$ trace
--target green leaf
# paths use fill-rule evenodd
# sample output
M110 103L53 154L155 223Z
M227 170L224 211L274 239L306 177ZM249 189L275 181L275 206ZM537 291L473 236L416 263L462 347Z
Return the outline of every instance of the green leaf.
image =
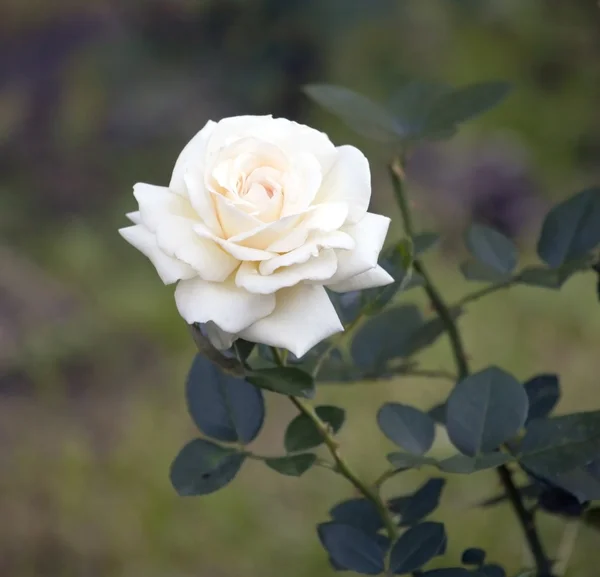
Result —
M555 407L560 398L560 385L558 376L554 374L542 374L529 379L524 385L525 390L529 400L529 407L527 421L535 419L547 417Z
M360 529L343 523L329 522L317 525L318 535L321 543L337 567L343 570L351 570L361 574L378 575L385 570L385 555L388 544L383 542L379 535L368 535Z
M519 460L523 465L537 474L545 477L566 472L584 465L600 456L600 411L590 411L577 413L546 419L536 419L529 424L526 433L519 446Z
M511 278L509 274L501 273L477 261L466 261L460 264L460 270L466 280L477 282L488 282L497 283L505 281Z
M291 452L302 451L316 447L323 443L323 438L318 430L310 418L304 414L300 414L292 420L285 431L284 444L286 451ZM334 434L336 434L342 426L345 419L345 411L339 407L324 405L315 408L315 411L321 420L328 424Z
M511 240L501 233L492 228L478 224L471 225L467 232L465 241L468 249L473 256L482 264L486 267L502 275L509 275L516 267L518 255L516 246Z
M390 556L390 568L393 573L400 575L413 572L419 569L437 555L438 555L446 540L444 525L440 523L430 522L424 522L410 528L404 533L399 538L393 546Z
M454 128L458 125L488 111L502 102L508 95L511 89L511 84L500 81L493 81L474 84L456 89L440 97L432 107L427 119L424 130L425 134L437 133Z
M588 253L600 244L600 188L591 188L581 192L552 208L545 218L537 248L539 257L551 267L556 268L571 260L580 258Z
M317 103L342 120L354 131L368 138L383 142L391 142L398 141L402 136L402 128L391 114L382 106L362 95L343 87L327 84L312 84L304 87L305 93Z
M293 396L308 398L314 397L315 391L314 380L311 375L296 367L277 367L255 370L248 374L247 380L255 386L278 393Z
M444 95L452 91L450 86L440 83L423 80L414 80L407 83L399 89L390 102L390 109L393 113L402 127L402 131L405 139L417 139L422 136L433 105ZM432 137L436 136L432 133ZM445 136L442 134L437 136Z
M402 469L419 468L425 465L435 465L437 464L436 460L429 457L424 457L419 455L415 455L410 453L395 452L387 455L387 459L395 469Z
M210 441L203 439L195 439L184 446L171 465L170 477L171 483L180 496L195 496L208 494L217 491L232 481L239 470L245 459L245 455L227 448L222 447Z
M352 342L351 349L352 356L357 366L365 370L371 371L383 368L388 361L398 358L407 358L435 343L445 332L445 324L437 317L425 322L419 309L414 305L403 305L387 309L382 313L367 320L357 331ZM453 309L451 313L455 319L462 313L462 309Z
M189 412L199 430L206 435L219 441L249 443L256 438L264 422L265 410L262 391L245 380L225 373L213 363L198 353L193 362L186 381L186 398Z
M519 283L541 288L556 289L560 289L568 278L568 276L563 275L559 269L551 269L539 266L531 266L522 270L519 276Z
M440 478L430 478L418 489L412 494L393 498L388 501L389 510L401 517L400 526L408 526L413 525L421 521L435 511L439 505L443 489L447 480Z
M472 457L463 454L459 454L436 463L440 470L450 473L465 474L469 474L488 469L498 467L510 461L512 456L504 453L496 452L494 453L482 454Z
M435 423L427 414L413 407L397 403L386 403L379 410L377 416L378 425L382 431L391 441L412 454L422 455L429 451L433 443L435 435Z
M301 476L316 463L316 455L309 453L302 454L292 455L274 458L269 458L264 460L265 464L272 469L282 474L290 476Z
M522 385L511 375L496 367L492 367L469 376L458 383L447 400L446 424L450 440L463 454L473 457L479 454L493 451L506 441L517 434L525 422L528 409L528 398Z

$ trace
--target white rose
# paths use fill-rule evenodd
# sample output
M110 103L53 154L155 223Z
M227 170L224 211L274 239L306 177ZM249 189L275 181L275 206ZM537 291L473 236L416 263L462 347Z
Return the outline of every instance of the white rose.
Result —
M268 116L239 116L208 123L186 146L176 161L169 187L138 183L133 188L139 211L127 215L135 225L119 230L121 235L150 259L165 284L178 282L175 295L178 310L187 323L207 323L208 336L217 348L228 348L236 337L287 349L300 357L320 341L344 329L324 288L342 292L386 285L394 280L376 263L389 226L389 218L367 212L371 194L369 161L353 146L335 147L325 134L294 122Z

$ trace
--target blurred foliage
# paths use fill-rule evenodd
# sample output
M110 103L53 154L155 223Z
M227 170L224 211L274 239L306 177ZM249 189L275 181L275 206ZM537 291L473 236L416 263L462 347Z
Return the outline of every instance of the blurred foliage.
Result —
M517 88L506 104L477 121L451 142L418 152L429 159L417 180L422 221L433 219L426 209L439 199L451 230L453 218L503 212L507 230L537 231L538 221L529 201L558 200L600 179L600 10L595 0L157 0L118 3L105 0L47 2L6 0L0 6L0 518L0 573L16 577L237 575L310 575L329 570L312 529L320 514L346 487L310 471L301 485L250 462L236 486L200 502L181 501L172 491L165 470L176 449L190 434L179 385L193 354L193 345L173 305L172 290L159 285L152 270L115 233L132 204L131 187L137 180L165 184L180 148L210 118L242 113L282 115L318 126L336 141L361 145L374 161L374 209L395 216L383 166L388 152L358 139L338 121L309 105L299 86L324 81L348 86L385 103L406 76L460 84L504 77ZM471 356L485 363L509 364L521 379L544 370L560 373L565 392L558 411L600 407L597 383L600 324L593 279L584 275L570 282L561 295L517 288L475 308L462 320ZM511 511L503 505L486 511L473 506L491 496L486 471L465 484L450 482L440 514L451 534L459 529L465 542L484 547L491 559L513 558L515 574L521 564ZM381 396L367 384L346 387L342 400L350 421L390 398L428 408L446 393L437 381L399 377L382 385ZM566 575L596 577L597 529L581 526ZM380 440L375 427L341 436L349 457L368 474L375 461L371 445ZM560 549L573 530L548 518L543 537ZM265 452L277 453L281 423L270 423L258 442ZM437 271L451 296L459 295L466 286L440 262ZM448 366L445 348L436 346L427 355L433 366ZM414 473L398 482L407 491L422 485L422 474ZM447 557L460 560L459 544L449 543ZM317 399L325 404L335 392L324 388ZM484 162L473 152L491 150ZM479 164L501 168L478 170Z

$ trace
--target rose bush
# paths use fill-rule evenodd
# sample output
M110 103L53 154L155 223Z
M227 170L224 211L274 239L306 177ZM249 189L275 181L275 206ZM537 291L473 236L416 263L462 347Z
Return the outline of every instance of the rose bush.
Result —
M176 161L169 187L138 183L133 188L140 211L127 215L135 225L120 229L121 235L150 259L165 284L178 282L175 295L178 310L187 323L203 323L212 342L218 349L228 348L236 338L286 348L299 357L324 338L344 329L324 287L339 293L386 285L394 280L377 263L389 225L389 218L367 212L371 194L369 162L359 150L351 146L335 147L324 133L284 119L267 116L240 116L207 123L185 147Z

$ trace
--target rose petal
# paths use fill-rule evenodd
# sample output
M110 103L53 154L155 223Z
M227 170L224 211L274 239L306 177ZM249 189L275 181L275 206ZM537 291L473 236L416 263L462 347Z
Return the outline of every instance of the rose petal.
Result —
M199 278L189 280L183 280L177 286L175 293L176 304L181 315L188 324L213 322L223 331L235 334L264 317L272 313L275 307L275 295L255 295L235 286L233 282L217 283L205 281Z
M286 234L276 239L266 247L267 250L282 253L290 251L299 247L305 242L312 231L329 232L338 230L345 223L348 213L348 205L343 202L333 202L331 203L325 203L309 208L304 214L304 218L292 229Z
M172 192L168 188L141 183L137 183L134 187L134 195L139 205L140 213L143 224L152 232L156 231L159 224L165 217L171 215L184 216L190 218L197 218L188 200Z
M260 275L271 275L279 268L307 262L311 257L315 257L319 255L320 249L341 249L350 250L355 248L355 240L349 235L340 231L336 231L331 233L318 235L303 245L287 253L273 257L260 263L259 268Z
M190 266L178 260L167 255L158 247L155 235L142 225L137 225L120 229L119 232L123 238L146 256L152 262L164 284L171 284L181 279L189 279L193 277L197 274Z
M237 207L228 199L217 193L213 193L213 198L216 205L216 213L221 225L225 238L233 237L242 233L246 233L255 230L264 224L258 219Z
M329 283L333 284L343 281L374 268L377 264L378 258L384 242L390 222L390 218L367 212L364 217L357 224L345 227L342 230L352 236L356 242L356 248L352 251L346 251L338 253L338 270Z
M175 257L191 266L202 279L215 282L224 281L235 269L239 265L239 261L230 254L226 252L212 240L200 237L194 230L195 222L184 218L172 216L164 219L159 225L156 232L156 241L160 249L170 256Z
M218 124L209 120L205 126L189 141L180 154L175 164L170 183L169 188L173 191L183 196L187 196L188 192L185 177L186 172L193 172L197 175L202 173L202 168L205 164L206 148L209 138Z
M343 327L331 302L324 288L320 286L301 284L291 288L282 290L276 294L277 304L274 312L241 332L239 336L247 340L273 346L286 348L298 357L302 357L305 353L321 341L335 333L343 331Z
M337 157L329 172L325 176L319 192L315 198L315 202L322 202L343 201L348 203L349 209L348 221L354 223L360 221L367 212L371 196L371 175L368 161L362 152L352 146L342 146L337 148Z
M379 265L374 268L338 283L328 284L324 285L335 292L342 293L360 290L388 285L394 282L394 278Z
M293 165L288 173L284 177L283 188L285 192L283 199L283 205L281 211L281 216L283 217L299 213L310 207L321 185L322 179L321 167L319 162L313 154L309 153L296 153L292 158Z
M139 211L135 211L137 212L131 212L126 214L126 217L133 223L138 225L142 224L141 215Z
M189 193L190 201L199 219L211 230L218 236L223 236L223 231L216 213L216 209L214 201L210 192L206 189L203 179L192 172L186 172L183 177Z
M272 274L263 275L259 272L258 263L244 262L239 268L235 278L235 284L253 293L264 294L270 294L283 288L293 286L304 281L323 281L331 279L337 268L337 258L333 250L323 250L317 255L304 262L281 268Z
M209 230L205 226L197 223L194 227L194 231L199 237L209 239L215 242L225 251L239 261L258 261L267 260L275 256L275 253L265 251L258 249L251 248L243 246L235 242L217 237Z

